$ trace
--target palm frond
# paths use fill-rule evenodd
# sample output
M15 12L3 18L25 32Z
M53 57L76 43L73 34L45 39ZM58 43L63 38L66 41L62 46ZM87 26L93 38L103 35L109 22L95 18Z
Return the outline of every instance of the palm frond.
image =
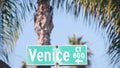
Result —
M72 45L84 45L88 42L83 42L82 40L83 36L77 37L76 37L75 33L72 37L69 37L69 44ZM87 55L88 59L87 62L88 60L88 65L87 66L85 65L79 65L74 68L88 68L86 67L91 65L90 55L91 57L92 54L90 48L87 48ZM72 68L72 66L68 67L71 68Z
M111 55L115 54L114 53L118 54L116 56L119 58L120 57L119 53L120 55L119 49L120 51L120 41L119 43L120 39L120 0L51 0L51 3L52 7L56 7L59 8L63 6L67 6L64 8L68 11L66 12L72 12L76 18L77 16L78 18L81 9L85 10L84 11L84 16L85 20L89 19L90 21L89 17L90 19L90 16L93 16L95 19L100 20L98 29L101 26L106 29L106 33L108 33L108 38L111 45L110 46L108 52ZM113 56L110 57L114 59ZM118 61L117 59L116 61ZM115 63L114 61L113 63ZM72 39L71 40L72 42Z
M7 58L9 53L12 51L13 51L13 49L15 46L15 44L17 40L19 37L20 31L22 31L22 26L21 26L24 21L22 20L25 19L26 15L26 13L30 11L29 9L33 8L32 7L31 5L25 3L29 0L23 0L25 1L21 0L0 0L0 43L1 41L0 45L0 49L2 49L0 53L0 54L4 55L7 59L9 58ZM30 1L29 1L30 3L32 2Z
M71 9L65 8L70 11L74 11L74 13L72 13L76 16L79 15L80 11L78 11L79 9L84 8L84 11L85 15L84 15L87 21L87 18L91 15L95 18L100 20L99 24L100 23L99 27L101 25L102 25L104 29L105 28L106 29L106 33L108 33L108 38L111 45L110 46L108 52L111 56L112 60L110 61L115 60L114 56L113 56L115 52L117 55L115 55L119 60L120 55L118 54L120 54L119 49L120 51L120 0L73 0L71 1L65 1L67 2L66 5L72 8L69 8ZM117 62L113 62L111 63L115 63ZM116 61L118 61L117 58Z

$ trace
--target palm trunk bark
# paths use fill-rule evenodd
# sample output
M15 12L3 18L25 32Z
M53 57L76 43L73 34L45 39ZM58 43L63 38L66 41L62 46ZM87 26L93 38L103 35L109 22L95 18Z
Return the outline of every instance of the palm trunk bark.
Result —
M36 11L35 18L34 22L35 20L34 27L35 25L35 30L38 36L37 46L38 45L50 45L50 34L53 28L52 15L52 9L50 5L50 0L38 0L37 4L38 2L38 9ZM50 66L37 66L37 68L50 68Z

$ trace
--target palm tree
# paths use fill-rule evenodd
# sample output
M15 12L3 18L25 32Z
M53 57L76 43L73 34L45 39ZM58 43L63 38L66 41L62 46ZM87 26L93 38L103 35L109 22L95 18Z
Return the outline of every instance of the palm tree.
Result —
M59 6L63 6L63 5L65 1L67 11L72 10L74 11L74 14L77 18L79 15L80 9L82 8L86 9L84 10L85 16L86 19L91 15L95 17L95 18L100 20L99 24L103 26L103 28L107 29L106 30L106 33L110 34L108 36L108 37L110 44L111 44L109 48L109 53L113 59L114 60L115 58L113 57L119 57L120 43L120 17L119 19L120 14L119 9L120 11L119 5L120 5L118 0L71 0L73 1L63 0L38 0L38 8L36 12L37 12L35 16L35 30L38 36L38 44L41 45L46 45L50 44L50 37L49 39L52 28L53 30L52 15L52 7L57 6L59 8ZM51 1L52 5L51 7L50 2ZM117 59L116 61L118 61ZM57 2L57 5L56 4ZM116 55L117 54L119 55Z
M108 42L110 42L110 44L108 52L113 60L116 60L116 62L120 62L115 58L113 57L118 57L118 58L120 57L119 53L120 55L119 49L120 51L120 16L119 18L120 14L120 7L119 9L120 5L119 0L70 0L72 1L65 0L38 0L38 5L40 8L40 4L44 3L42 2L47 3L49 3L49 10L53 10L52 9L50 5L50 1L52 2L52 7L57 3L56 7L57 6L58 7L62 5L63 7L63 4L67 4L66 5L67 12L68 11L72 10L73 11L75 16L78 17L80 12L81 8L84 8L85 18L87 18L85 19L90 18L91 15L97 19L99 19L100 20L99 25L100 27L102 24L103 28L107 29L106 30L106 33L108 33L108 40L109 38ZM36 33L38 34L39 38L40 36L39 32L40 33L39 29L40 29L42 33L43 29L42 31L40 27L38 29L37 27ZM52 30L52 25L51 25L50 29L51 28L50 30ZM47 36L49 36L48 34ZM40 42L40 38L39 39ZM42 38L42 35L41 36Z
M119 65L120 59L119 60L120 54L120 0L75 0L69 1L67 0L66 3L67 8L68 12L70 10L74 10L74 15L77 16L79 15L81 7L82 8L84 8L85 18L87 19L91 18L89 17L92 16L96 19L100 20L99 25L100 26L102 26L105 30L106 28L106 33L108 33L108 39L109 39L108 41L110 44L108 51L108 54L110 54L112 60L111 62L115 64L118 63Z
M112 57L119 57L120 43L120 27L119 29L120 24L120 20L119 16L120 14L119 9L120 11L119 4L119 0L74 0L70 1L66 0L39 0L37 1L38 7L39 8L35 11L37 12L35 15L35 30L38 36L38 42L36 42L40 45L49 45L50 43L50 33L53 28L52 19L52 7L55 6L60 7L58 6L63 6L63 4L66 4L66 8L69 12L70 9L74 9L74 12L75 16L78 16L79 13L82 5L83 8L85 8L85 16L86 18L91 15L90 14L94 16L96 18L100 19L100 24L102 25L103 23L103 27L105 27L106 28L109 35L108 37L110 42L112 41L111 45L109 49L109 53L110 53ZM1 19L0 28L1 28L0 32L1 44L0 42L1 48L3 47L3 46L8 49L3 49L2 48L1 52L4 56L8 57L8 52L12 51L15 43L18 37L20 32L18 31L21 29L20 22L24 17L26 13L24 13L27 7L28 8L27 10L31 10L28 7L31 7L33 3L33 1L31 0L26 0L22 1L22 0L17 1L7 0L0 0L1 17L0 18ZM22 7L21 10L16 8L19 8ZM29 6L28 5L26 2L29 2ZM50 1L52 5L51 7L50 5ZM64 3L65 2L67 3ZM119 55L116 55L117 54Z
M13 0L0 0L0 55L3 59L1 59L0 62L0 68L1 68L2 65L2 68L11 68L4 62L3 61L3 60L6 61L8 61L8 56L11 51L12 53L14 46L15 48L15 43L19 37L18 37L20 32L18 31L21 30L21 23L24 21L21 21L25 18L26 12L26 11L28 12L31 7L31 6L26 4L25 2L20 0L21 1ZM31 1L28 2L31 3Z
M37 4L38 2L38 9L36 10L35 19L35 30L38 36L38 40L37 44L42 45L50 45L50 35L51 31L53 28L52 15L52 7L50 5L50 0L38 0Z
M72 45L85 45L86 43L87 42L82 42L82 36L77 38L76 37L75 33L72 37L69 37L69 44ZM88 60L88 65L83 65L75 66L71 66L68 68L85 68L89 67L91 63L90 64L90 59L89 59L92 54L89 48L87 48L87 55L88 59L87 62Z
M37 1L38 7L37 11L36 9L35 20L34 18L35 24L35 30L38 36L38 39L37 44L40 45L50 45L50 34L53 28L52 15L52 7L50 5L50 0L39 0ZM50 68L50 66L37 66L37 68Z

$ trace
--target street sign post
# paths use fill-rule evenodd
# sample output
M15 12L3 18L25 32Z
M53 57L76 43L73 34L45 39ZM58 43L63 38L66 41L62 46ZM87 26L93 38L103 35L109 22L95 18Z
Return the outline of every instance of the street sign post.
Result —
M75 45L73 45L67 46L69 45L63 46L59 45L61 46L28 46L27 49L27 64L30 65L46 65L44 66L49 65L49 66L53 65L56 65L56 63L60 65L86 65L87 63L87 49L85 45L77 45L79 46Z

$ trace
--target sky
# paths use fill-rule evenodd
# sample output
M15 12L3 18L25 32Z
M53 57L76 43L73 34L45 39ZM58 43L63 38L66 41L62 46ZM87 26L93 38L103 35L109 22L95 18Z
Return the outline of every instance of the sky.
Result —
M107 48L105 42L107 40L107 36L104 30L105 29L99 28L98 30L95 26L98 21L94 20L91 16L91 19L90 17L92 25L87 24L89 23L87 19L87 21L85 21L83 15L83 14L82 10L78 19L74 19L76 18L70 13L66 13L66 11L61 9L57 10L58 9L54 9L54 13L53 18L54 27L52 32L51 35L51 45L67 45L69 44L68 37L70 37L74 34L76 34L76 36L81 37L79 36L83 36L83 41L85 41L87 42L87 46L92 50L90 51L94 54L91 57L91 67L89 68L112 68L110 64L109 65L110 61L108 55L106 54ZM13 53L11 53L9 57L10 63L9 63L12 68L21 68L22 62L26 60L26 46L29 45L35 45L37 41L37 36L34 30L34 20L33 16L34 17L33 13L31 13L26 22L27 23L22 24L23 26L23 31L20 35ZM63 67L66 68L68 67Z

